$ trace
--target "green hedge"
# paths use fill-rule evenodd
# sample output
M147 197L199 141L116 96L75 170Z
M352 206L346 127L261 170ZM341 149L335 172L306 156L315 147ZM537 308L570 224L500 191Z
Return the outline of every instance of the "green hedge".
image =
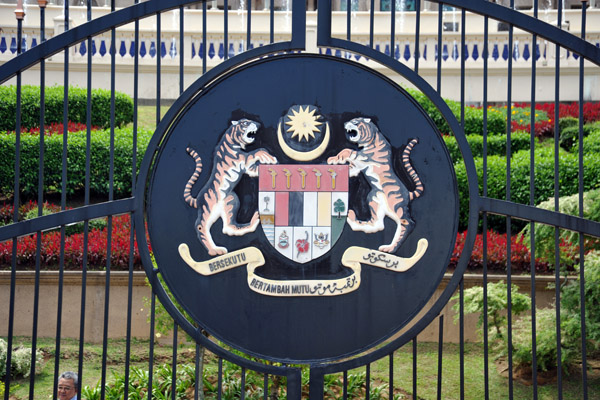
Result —
M40 122L40 86L23 85L21 95L21 123L24 128L38 127ZM0 131L14 131L16 127L16 86L0 86ZM64 86L53 86L45 88L45 124L63 123ZM92 125L105 128L110 126L110 115L111 95L109 90L94 89L91 96L92 114ZM87 107L87 89L75 87L69 87L68 118L70 122L86 123ZM115 126L121 126L133 121L133 100L128 96L119 92L115 92Z
M431 118L442 134L451 134L449 126L439 111L430 99L425 96L422 92L412 89L406 89L409 93L424 109ZM465 117L464 130L466 135L483 135L483 109L471 107L465 107ZM487 130L489 135L498 135L505 134L507 129L505 113L497 110L488 109L487 116ZM445 101L458 121L460 122L461 118L461 111L460 102L445 99Z
M576 121L576 125L571 125L566 127L560 131L560 146L568 151L572 151L573 147L577 145L579 134L579 130L578 119L573 119ZM594 132L600 132L600 122L595 122L593 123L586 124L583 126L584 144L585 142L585 138Z
M506 155L506 135L495 135L493 136L488 136L487 149L487 155ZM511 135L511 154L523 150L530 148L530 134L526 132L516 132ZM473 135L467 135L466 138L472 151L473 157L483 157L483 136L471 134ZM454 136L445 135L443 139L446 144L452 160L455 162L462 159L462 157L458 145Z
M598 129L590 131L589 135L583 139L583 148L584 154L596 153L600 153L600 124L598 124ZM578 155L579 149L579 145L577 141L573 148L572 152Z
M131 193L132 150L133 146L132 128L115 129L114 166L114 197L124 197ZM93 194L108 194L109 185L110 145L110 130L91 132L91 150L90 189ZM86 167L86 132L77 132L68 134L67 156L67 195L84 189ZM22 195L31 196L37 195L39 163L39 135L21 135L21 144L20 187ZM49 192L62 192L62 157L63 135L45 136L44 143L44 191ZM4 194L12 193L14 188L15 134L0 134L0 192ZM149 130L138 130L137 169L139 166L153 132Z
M541 148L535 150L535 187L534 204L538 204L554 196L554 152L552 148ZM530 158L529 150L524 150L514 154L511 163L511 201L522 204L529 204ZM559 159L559 196L568 196L578 192L578 155L561 151ZM506 200L506 157L500 156L489 156L487 165L488 175L487 186L488 190L487 197ZM464 163L457 163L455 167L459 191L460 213L459 230L461 231L467 228L468 216L468 185ZM584 158L584 191L600 188L600 157L595 153L588 153ZM489 216L489 228L501 232L506 230L505 217ZM475 158L475 165L478 172L479 192L483 193L482 184L483 158ZM522 225L515 228L521 229Z

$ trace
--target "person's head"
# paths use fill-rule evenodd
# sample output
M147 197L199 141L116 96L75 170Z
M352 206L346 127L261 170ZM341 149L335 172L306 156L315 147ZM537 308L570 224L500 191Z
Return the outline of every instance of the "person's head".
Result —
M58 398L61 400L69 400L77 394L78 386L78 375L74 372L69 371L63 373L59 376L58 383Z

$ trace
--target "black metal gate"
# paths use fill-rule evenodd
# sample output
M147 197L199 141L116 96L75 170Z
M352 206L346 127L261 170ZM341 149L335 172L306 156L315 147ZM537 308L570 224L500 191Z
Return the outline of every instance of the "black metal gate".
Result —
M143 265L153 290L149 298L148 367L143 395L148 398L182 398L175 388L181 383L178 347L184 330L193 340L193 371L187 379L194 381L187 398L204 398L207 385L212 387L205 397L226 398L407 398L422 398L425 388L434 388L436 398L515 398L513 378L513 340L513 315L513 290L506 289L507 339L507 392L500 395L490 388L491 341L487 330L493 323L488 299L489 225L507 231L505 276L508 288L516 281L511 264L511 236L528 224L531 253L530 270L531 316L532 366L537 366L536 286L548 281L536 275L540 262L536 247L536 222L552 227L552 259L544 265L554 266L555 322L555 355L556 399L564 396L562 351L566 351L561 326L561 295L565 280L561 275L562 229L579 233L577 253L567 255L577 260L578 274L571 276L578 292L580 340L576 375L581 377L579 392L586 399L599 394L588 379L588 346L599 338L586 336L586 317L599 312L586 286L587 238L600 239L600 223L584 215L584 193L600 186L597 179L585 174L595 150L584 146L584 93L598 81L585 79L587 73L597 77L600 64L600 48L586 38L587 0L580 7L580 38L564 29L563 2L558 2L555 25L540 19L538 0L534 0L530 15L517 10L513 0L506 6L482 0L431 2L436 10L421 11L421 1L414 2L414 41L398 44L396 13L404 13L404 2L389 2L386 12L375 12L375 0L361 16L368 21L367 35L352 35L358 2L322 0L318 2L316 35L308 21L306 3L294 0L283 21L274 0L265 6L269 30L258 34L251 0L244 9L245 36L229 33L233 12L225 0L218 11L208 9L208 3L182 0L146 1L116 11L115 0L102 16L93 16L92 0L76 9L89 22L70 28L70 5L63 6L63 31L46 40L46 1L32 7L40 17L38 34L23 27L24 9L18 2L13 57L0 66L0 82L16 85L14 137L14 185L1 188L5 202L12 203L12 220L0 228L0 242L4 242L10 265L1 265L9 291L5 324L7 372L16 364L16 324L20 322L18 286L24 269L31 271L33 294L29 339L29 399L47 397L36 385L36 353L39 337L55 336L53 379L56 383L63 369L61 351L63 319L79 319L78 350L79 397L111 398L112 383L106 372L111 343L109 325L125 327L125 353L120 398L139 398L139 378L131 367L132 325L136 269ZM274 362L244 355L207 336L202 328L189 321L162 283L161 271L151 260L144 227L147 173L138 176L139 168L147 172L161 139L155 137L141 162L138 117L140 87L152 85L157 128L163 131L184 103L178 99L162 120L161 101L169 98L163 85L167 69L177 78L179 95L194 81L210 82L248 62L277 54L309 51L314 38L319 52L365 62L391 76L400 76L429 100L447 131L456 138L457 150L452 159L464 169L460 202L465 227L464 246L453 257L455 265L439 288L439 296L422 310L420 319L382 344L348 359L303 364ZM64 100L72 95L73 60L84 66L78 85L85 86L84 131L81 147L70 147L68 127L71 103L62 102L62 143L57 154L51 154L44 133L36 136L34 164L26 162L32 151L31 142L22 138L23 80L40 82L40 133L47 127L45 86L51 59L60 58ZM465 273L470 264L478 230L482 233L482 341L481 390L472 395L465 367ZM539 208L539 175L547 171L536 163L535 113L538 65L549 61L554 88L553 147L548 147L553 207ZM560 141L561 70L566 56L578 65L577 127L573 139L580 144L572 166L561 162ZM529 149L528 176L514 176L512 152L514 64L527 65L530 116L520 123L532 132L524 148ZM98 168L91 137L94 115L92 90L96 84L97 53L102 55L110 82L105 169ZM156 296L172 317L172 352L165 387L157 387L155 352ZM448 382L444 376L444 318L441 312L456 291L459 325L457 382ZM133 94L133 118L128 165L117 164L119 114L117 76L125 76ZM101 320L101 378L96 390L82 391L86 383L88 345L85 326ZM469 122L466 91L477 80L482 89L480 105L483 113L482 150L475 150L465 134ZM437 327L436 374L420 376L418 334L431 324ZM492 181L488 138L497 133L505 134L504 182ZM104 272L90 272L93 222L105 217ZM498 46L490 37L490 27L495 25L494 40L501 36L506 40L501 71L505 93L490 100L490 64L500 58ZM63 300L64 281L75 277L81 288L80 303L65 316ZM442 99L442 80L451 71L460 91L458 113ZM91 279L103 286L103 316L86 315ZM82 255L75 263L69 259L68 231L75 223L81 223ZM398 385L397 353L408 349L412 363L410 384ZM57 266L57 291L50 300L40 289L46 276L42 270L48 263ZM480 46L467 44L467 16L478 16L482 29ZM58 250L53 261L45 260L43 236L58 228ZM492 131L491 105L506 104L504 132ZM560 208L561 195L577 194L577 215L570 215ZM421 33L421 15L437 22L437 35L427 40ZM126 319L116 321L110 314L110 301L126 301ZM344 9L345 29L335 31L332 21L335 7ZM4 378L4 399L9 400L17 388L10 372ZM116 277L127 287L126 299L112 300ZM512 182L524 178L529 182L527 194L514 195ZM49 168L60 168L59 178L50 182L47 162L52 156L61 161ZM39 332L38 322L47 319L56 320L56 332ZM58 211L47 215L43 203L52 197L61 203ZM29 265L18 253L24 239L30 240ZM206 20L216 12L223 23L216 34ZM55 315L40 314L47 301L58 301ZM140 35L140 25L152 20L154 37ZM538 398L538 368L532 368L533 398ZM169 12L178 31L160 29ZM22 219L23 205L37 198L37 205L29 208L30 219ZM469 52L481 74L469 78ZM69 170L75 158L81 159L84 171ZM128 251L123 254L115 249L117 241L126 241ZM117 232L123 216L136 222ZM528 40L526 47L515 43L515 32ZM93 186L101 174L106 174L103 188ZM236 368L237 384L230 383L231 368ZM503 198L490 185L504 185ZM433 60L428 81L423 66ZM188 22L191 6L199 19ZM80 182L69 183L69 174L76 174ZM577 180L573 193L563 189ZM338 380L340 389L332 390L331 380ZM122 29L127 29L129 42L122 40ZM203 366L214 359L215 371ZM451 24L443 17L447 12L454 16ZM459 386L454 392L445 391L445 386ZM446 35L455 43L448 51ZM186 31L195 30L196 34L186 40ZM389 27L380 25L384 14ZM0 52L11 51L0 43ZM143 247L138 254L134 242ZM55 383L52 398L58 396Z

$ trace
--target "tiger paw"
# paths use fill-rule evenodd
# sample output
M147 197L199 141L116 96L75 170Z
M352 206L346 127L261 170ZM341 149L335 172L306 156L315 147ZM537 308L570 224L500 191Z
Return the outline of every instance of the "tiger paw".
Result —
M379 251L388 253L392 253L396 250L396 246L392 245L383 245L378 248Z
M208 254L211 256L217 256L225 254L228 252L227 248L218 246L208 250Z
M258 151L256 155L261 164L276 164L278 163L277 158L273 156L267 152L263 150L259 151Z
M356 222L356 215L354 211L352 210L348 210L347 219L348 221L352 222Z
M343 164L347 162L349 158L351 158L353 150L349 149L345 149L341 151L335 156L331 157L327 159L327 163L330 164Z

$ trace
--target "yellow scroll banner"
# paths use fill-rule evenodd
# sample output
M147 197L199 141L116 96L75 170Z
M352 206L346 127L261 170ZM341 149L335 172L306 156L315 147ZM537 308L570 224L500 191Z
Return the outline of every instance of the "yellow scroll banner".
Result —
M265 264L264 256L257 247L249 247L231 252L202 262L195 261L191 256L187 244L183 243L179 245L179 253L182 258L192 269L201 274L207 276L242 266L247 264L247 281L251 290L263 295L283 297L334 296L346 294L356 290L361 284L361 264L367 264L392 271L403 272L409 269L418 262L427 250L428 244L427 239L420 239L415 254L409 258L404 258L375 250L354 246L347 249L342 256L342 264L352 270L352 274L346 277L327 280L275 280L264 278L255 274L255 269Z
M251 265L253 269L263 265L265 262L262 252L256 247L249 247L224 254L202 262L196 261L192 258L187 244L183 243L179 245L179 253L183 260L193 269L201 275L210 276L228 270L242 266L247 264L249 269Z
M349 247L344 253L342 257L342 264L347 267L354 269L362 263L389 270L399 272L405 272L417 263L426 252L428 245L427 239L421 238L418 242L416 250L412 257L406 258L400 257L384 252L356 246Z

